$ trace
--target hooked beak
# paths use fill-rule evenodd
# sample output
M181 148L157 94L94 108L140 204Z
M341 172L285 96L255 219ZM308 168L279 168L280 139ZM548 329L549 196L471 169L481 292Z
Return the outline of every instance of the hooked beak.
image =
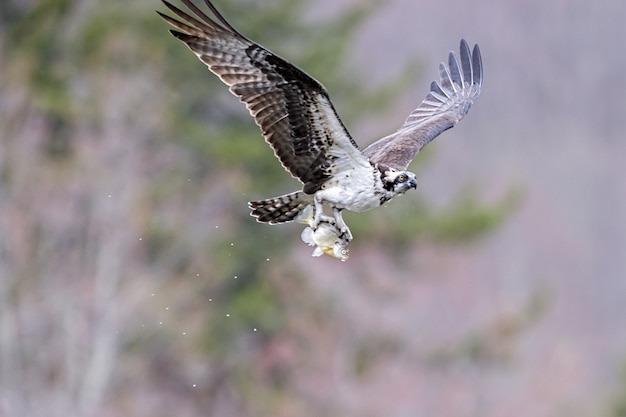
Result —
M409 184L411 188L416 189L417 187L417 180L415 179L410 179Z

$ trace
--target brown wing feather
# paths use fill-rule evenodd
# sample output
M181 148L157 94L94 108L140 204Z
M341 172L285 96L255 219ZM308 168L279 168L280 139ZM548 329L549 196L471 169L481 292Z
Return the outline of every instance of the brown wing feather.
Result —
M195 18L164 0L164 4L183 21L159 13L165 20L179 30L171 30L172 34L183 42L226 84L230 86L230 91L244 102L265 137L284 167L294 176L300 179L308 192L315 191L330 175L328 170L331 148L334 156L344 153L350 156L363 158L357 146L339 119L323 86L311 77L293 65L240 34L223 18L209 1L204 1L220 23L215 21L204 13L189 0L180 0L195 14Z
M471 53L466 41L461 39L460 46L461 64L454 53L450 52L447 66L441 62L439 70L440 80L432 83L427 97L408 117L401 128L396 132L370 145L363 152L372 162L389 166L399 170L405 170L418 152L438 135L457 124L468 112L475 99L479 96L482 86L483 75L481 55L477 44Z

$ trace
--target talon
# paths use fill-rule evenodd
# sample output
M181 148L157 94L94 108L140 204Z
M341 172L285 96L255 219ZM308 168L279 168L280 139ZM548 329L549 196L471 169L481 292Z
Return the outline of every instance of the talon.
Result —
M319 215L314 218L310 225L311 229L315 231L319 226L320 223L324 222L330 224L331 226L335 226L336 222L334 218L329 216L323 215Z
M344 227L340 229L340 233L339 237L340 239L344 239L348 242L354 239L353 238L353 237L350 230L346 227Z
M336 224L336 220L332 217L323 215L324 216L320 216L320 221L323 221L328 223L333 226Z
M353 237L348 227L344 221L341 214L341 210L334 208L333 210L336 221L336 227L339 229L340 233L340 238L344 238L348 241L346 242L352 241Z

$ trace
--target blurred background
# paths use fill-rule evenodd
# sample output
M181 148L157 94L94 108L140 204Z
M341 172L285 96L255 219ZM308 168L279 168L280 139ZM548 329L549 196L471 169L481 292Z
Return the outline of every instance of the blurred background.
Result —
M344 122L362 147L396 129L423 98L441 60L464 38L481 46L485 71L484 92L466 119L432 143L410 166L418 175L419 189L373 212L345 216L355 236L348 262L310 257L312 249L300 241L301 225L259 225L248 214L246 201L294 191L299 185L283 171L240 102L175 38L154 11L167 9L155 0L3 0L0 7L0 416L512 416L626 416L626 159L625 4L617 0L500 1L426 0L216 0L216 6L243 33L297 64L326 85Z

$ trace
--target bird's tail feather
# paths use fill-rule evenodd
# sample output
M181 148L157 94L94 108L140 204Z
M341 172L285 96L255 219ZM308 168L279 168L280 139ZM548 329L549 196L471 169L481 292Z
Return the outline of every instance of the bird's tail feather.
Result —
M295 220L303 222L304 218L298 218L299 214L304 216L305 209L313 202L312 196L300 191L291 193L269 199L249 202L249 206L252 216L257 218L257 221L272 224L290 222Z

